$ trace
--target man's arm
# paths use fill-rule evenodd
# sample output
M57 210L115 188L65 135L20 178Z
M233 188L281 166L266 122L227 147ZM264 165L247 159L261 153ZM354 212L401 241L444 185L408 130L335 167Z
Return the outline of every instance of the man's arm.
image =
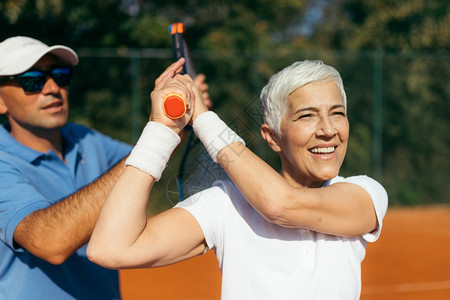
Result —
M56 204L50 207L36 211L25 218L17 227L14 234L14 241L35 255L53 264L59 264L63 262L80 247L87 243L97 220L99 213L106 198L115 182L125 168L123 160L97 180L70 196ZM200 73L195 80L204 101L204 105L208 107L212 106L208 91L208 86L205 81L205 76ZM181 133L181 139L186 137Z
M125 168L123 159L111 169L95 181L70 196L55 204L47 208L36 211L30 214L19 223L14 233L14 241L34 255L43 259L53 264L61 264L79 248L88 242L103 203L115 182Z

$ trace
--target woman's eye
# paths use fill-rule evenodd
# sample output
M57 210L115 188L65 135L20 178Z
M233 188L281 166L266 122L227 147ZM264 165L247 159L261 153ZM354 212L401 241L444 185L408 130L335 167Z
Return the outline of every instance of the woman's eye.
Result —
M302 119L311 117L314 115L310 114L303 114L305 115L301 115L297 118L299 119Z
M346 114L345 112L334 112L333 115L337 115L344 116L345 118Z

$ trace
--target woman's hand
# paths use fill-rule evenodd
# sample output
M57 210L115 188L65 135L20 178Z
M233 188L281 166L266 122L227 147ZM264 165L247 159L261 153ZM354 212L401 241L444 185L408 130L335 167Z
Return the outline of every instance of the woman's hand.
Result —
M152 110L148 120L158 122L167 126L173 130L178 134L188 123L191 119L193 107L195 103L194 98L200 93L199 88L188 75L181 75L182 68L185 61L183 57L176 62L169 66L155 81L155 87L151 94ZM163 107L164 99L170 94L178 94L185 100L187 108L186 112L183 117L176 119L171 119L165 115Z

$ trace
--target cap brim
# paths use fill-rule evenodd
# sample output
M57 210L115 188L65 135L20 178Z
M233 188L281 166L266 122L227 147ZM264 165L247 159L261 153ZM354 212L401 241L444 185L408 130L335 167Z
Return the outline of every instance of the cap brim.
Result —
M79 60L78 56L75 52L75 51L68 47L60 45L56 45L49 48L47 53L51 53L55 55L63 61L67 63L72 66L76 66L78 64Z
M50 53L54 55L62 61L62 62L75 67L78 63L79 59L75 51L68 47L60 45L56 45L43 49L37 49L26 55L27 56L16 57L15 61L11 62L10 67L3 70L0 75L3 76L17 75L26 71L39 61L43 56Z

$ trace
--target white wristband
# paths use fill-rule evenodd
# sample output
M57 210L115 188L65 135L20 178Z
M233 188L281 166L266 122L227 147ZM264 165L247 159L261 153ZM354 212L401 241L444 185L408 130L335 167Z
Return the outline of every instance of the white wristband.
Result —
M193 129L195 133L200 140L203 144L211 157L213 161L217 163L217 156L220 151L227 146L233 143L237 142L241 142L245 145L244 140L240 137L219 118L218 115L211 111L200 114L193 123Z
M180 142L182 140L175 132L165 125L155 122L149 121L145 127L139 139L125 163L126 166L132 166L137 168L154 177L155 181L159 181L164 170L173 151Z

